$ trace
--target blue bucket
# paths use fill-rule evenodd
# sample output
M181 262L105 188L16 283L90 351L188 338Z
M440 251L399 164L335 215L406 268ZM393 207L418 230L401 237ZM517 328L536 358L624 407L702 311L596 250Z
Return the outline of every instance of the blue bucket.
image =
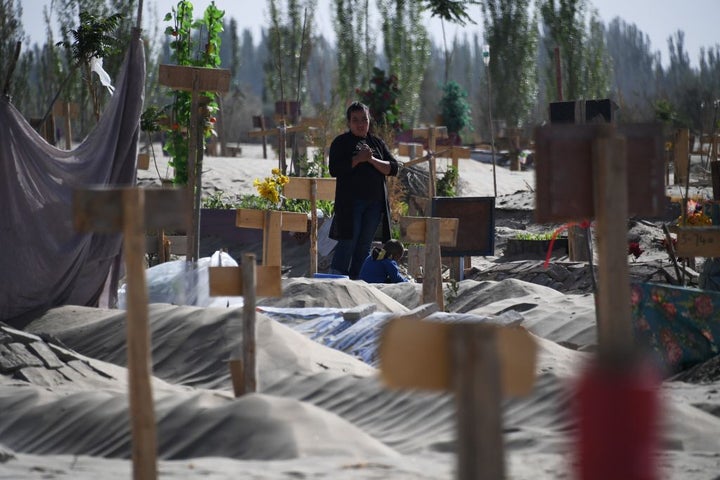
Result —
M324 279L349 279L349 276L345 275L336 274L322 273L315 273L313 278Z

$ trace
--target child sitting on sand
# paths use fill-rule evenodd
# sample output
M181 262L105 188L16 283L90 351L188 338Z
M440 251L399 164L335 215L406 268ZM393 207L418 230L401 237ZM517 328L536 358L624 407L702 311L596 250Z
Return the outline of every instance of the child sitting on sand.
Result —
M409 280L400 274L397 262L401 259L404 253L404 246L399 240L391 239L385 243L382 249L374 247L371 253L365 260L363 264L359 275L359 279L371 283L393 283L408 282Z

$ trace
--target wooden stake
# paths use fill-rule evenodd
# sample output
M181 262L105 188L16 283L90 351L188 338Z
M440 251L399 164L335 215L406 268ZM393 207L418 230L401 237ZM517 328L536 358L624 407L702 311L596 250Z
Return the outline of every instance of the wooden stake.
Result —
M401 240L408 242L425 244L425 253L422 303L437 303L440 310L444 309L441 257L440 246L454 246L457 241L457 235L459 220L454 218L412 217L400 217Z
M334 200L335 196L336 179L332 178L300 177L290 177L290 181L284 186L284 195L288 198L310 200L311 206L310 239L310 270L309 275L312 276L317 273L318 255L318 233L317 200Z
M129 404L132 437L133 477L137 480L151 480L157 477L156 459L157 455L156 431L151 383L151 343L147 307L148 299L145 278L145 232L147 228L158 228L164 224L170 226L182 226L184 215L183 192L178 190L122 188L114 189L78 190L74 192L73 220L76 230L86 232L109 233L123 232L124 236L123 250L125 263L128 292L127 313L127 348Z
M256 321L256 284L255 280L256 266L255 254L248 253L243 255L242 261L243 297L243 393L257 392L256 340L256 333L255 329Z
M495 480L505 478L504 452L501 421L502 417L501 400L500 370L495 329L483 329L471 324L460 324L454 326L451 337L451 345L453 382L457 407L457 417L458 479L463 480Z
M598 342L601 357L610 362L626 361L633 352L633 335L631 322L629 273L627 257L627 217L628 213L627 164L625 150L625 138L616 136L614 128L609 126L601 130L601 135L593 143L593 157L595 184L595 211L598 236L598 253L601 260L598 266L598 291L597 296Z
M127 354L130 397L129 400L132 437L133 478L137 480L156 479L157 475L156 461L157 449L154 412L151 383L151 346L147 306L148 298L145 279L144 250L145 246L144 191L139 189L129 189L122 192L123 213L124 253L128 291L127 314Z

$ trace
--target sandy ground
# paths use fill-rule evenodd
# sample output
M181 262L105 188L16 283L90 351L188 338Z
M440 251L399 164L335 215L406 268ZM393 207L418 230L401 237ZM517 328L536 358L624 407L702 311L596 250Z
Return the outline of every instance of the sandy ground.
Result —
M241 335L240 321L242 309L151 304L149 308L152 337L153 386L158 434L160 478L204 478L453 479L456 471L455 407L452 395L445 393L389 390L378 378L377 340L386 321L421 304L421 284L369 285L363 282L319 280L297 277L283 279L284 298L259 300L257 317L259 392L234 399L226 361L236 354ZM0 331L0 420L0 479L125 479L131 476L124 311L67 306L51 310L20 332L4 327ZM508 479L574 478L576 418L571 413L572 390L597 343L594 297L590 294L565 292L515 278L500 280L466 279L458 284L444 311L435 313L429 319L444 322L518 324L529 330L539 346L535 385L529 396L504 399L502 421ZM720 479L720 385L717 379L702 383L665 381L660 390L663 404L657 462L662 479ZM244 145L241 158L207 157L204 164L203 191L207 194L220 190L234 194L254 193L252 180L267 176L277 161L262 159L259 146ZM495 169L499 201L507 201L512 212L532 210L533 173ZM493 196L493 166L472 160L460 160L461 195ZM342 319L342 311L363 304L377 304L377 311L353 324ZM536 228L523 216L517 216L501 233ZM159 180L154 167L137 175L145 185ZM503 260L499 250L496 257L476 259L481 270ZM287 251L283 263L301 263L289 257L306 255L299 250ZM18 360L13 368L7 367L10 344ZM647 252L648 262L662 261L662 252ZM653 233L655 224L638 222ZM165 158L157 166L165 176Z

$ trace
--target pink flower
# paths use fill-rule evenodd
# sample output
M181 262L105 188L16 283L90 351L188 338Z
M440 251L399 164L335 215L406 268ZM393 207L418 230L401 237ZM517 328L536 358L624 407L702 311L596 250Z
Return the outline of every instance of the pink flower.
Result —
M711 315L713 311L712 303L710 297L706 295L701 295L696 298L694 304L695 310L697 315L701 317L707 317Z
M631 290L631 303L633 306L637 306L639 304L642 297L642 289L638 286L633 286Z
M668 316L674 317L677 313L677 311L675 305L671 303L663 303L662 306Z
M682 351L678 344L672 335L668 330L663 330L661 334L661 340L667 354L668 360L671 364L676 365L682 357Z

